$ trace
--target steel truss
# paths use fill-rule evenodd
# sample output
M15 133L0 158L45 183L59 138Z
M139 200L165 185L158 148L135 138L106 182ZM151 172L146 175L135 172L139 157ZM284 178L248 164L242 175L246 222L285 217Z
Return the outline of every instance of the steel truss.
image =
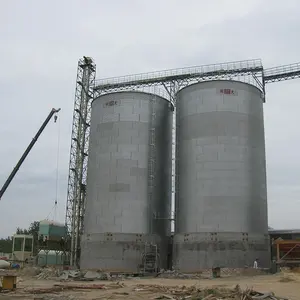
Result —
M295 64L279 66L272 68L266 69L264 72L264 83L269 83L287 80L293 79L300 78L300 63L295 63Z
M149 91L167 98L176 106L176 94L178 90L188 85L199 82L210 80L236 80L254 85L260 89L262 93L262 98L265 102L265 84L268 83L292 79L300 77L300 63L268 69L264 70L260 59L240 61L170 70L119 77L108 78L95 81L96 67L91 58L83 57L78 64L77 80L76 87L70 159L67 206L66 211L66 221L71 237L71 265L79 265L80 249L80 237L83 231L83 219L86 194L85 194L89 137L90 130L89 130L91 114L91 103L93 99L98 97L103 94L128 90Z
M83 220L85 204L87 162L89 142L90 121L91 113L91 103L94 97L94 89L96 70L96 66L92 59L88 57L84 57L78 61L77 75L73 119L69 169L68 188L66 211L66 224L68 228L69 237L71 241L70 265L75 266L79 266L80 250L80 239L83 229Z
M95 98L106 93L130 90L137 90L144 89L147 87L162 87L167 91L170 100L175 104L175 95L178 90L190 84L203 81L220 79L227 80L238 79L238 80L250 83L260 88L264 93L263 78L263 67L260 59L256 59L252 60L240 61L217 64L177 69L148 73L143 73L134 75L97 80L95 86Z

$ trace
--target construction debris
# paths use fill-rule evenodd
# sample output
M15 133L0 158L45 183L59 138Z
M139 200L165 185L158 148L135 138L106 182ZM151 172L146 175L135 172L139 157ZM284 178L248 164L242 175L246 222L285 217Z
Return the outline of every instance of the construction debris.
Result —
M197 279L201 277L201 275L199 274L186 274L178 272L174 270L166 270L162 269L156 276L156 277L165 278L170 278L187 279Z
M70 270L68 271L62 271L64 272L60 273L59 278L61 281L65 281L71 279L75 280L79 280L79 279L83 278L84 275L85 274L78 270Z
M131 278L133 277L129 275L119 274L111 274L100 270L96 271L70 270L66 270L64 271L58 268L52 267L41 268L33 267L27 267L22 270L19 274L26 276L35 276L39 280L54 279L62 281L83 281L106 280L117 281L125 279ZM189 279L209 278L213 278L211 269L203 270L201 272L192 274L181 273L177 271L173 270L161 270L155 277L166 278ZM265 274L265 271L261 270L256 270L252 268L235 269L231 269L223 268L221 271L221 277L240 276L253 276L258 275Z
M206 269L202 270L197 273L190 274L182 273L179 272L174 270L166 270L162 269L155 277L166 278L189 279L208 278L212 278L212 269ZM221 277L242 276L253 276L262 275L266 274L266 271L262 269L257 269L245 267L246 268L221 268Z
M59 269L55 268L42 268L44 269L40 269L40 273L36 276L37 279L42 280L54 278L56 278L60 276L62 272Z
M53 279L57 279L61 281L68 281L72 280L77 281L83 281L104 280L110 280L115 279L115 277L113 278L109 273L98 271L89 271L71 270L63 271L57 268L53 268L49 267L47 268L43 268L38 271L35 271L36 277L39 280Z
M286 299L278 297L271 293L262 293L249 289L244 291L238 286L232 289L218 287L202 288L198 286L176 286L163 285L163 279L159 280L159 284L151 284L151 279L147 278L142 279L128 275L115 274L106 273L102 270L90 271L68 270L64 271L55 267L40 268L36 267L31 269L29 267L22 270L13 270L23 277L22 281L26 282L27 287L18 289L18 293L26 293L35 299L44 300L70 300L81 299L80 292L86 294L90 289L91 293L95 293L102 297L112 297L112 299L120 299L124 297L138 299L157 299L182 300L186 299L193 300L275 300L286 300ZM206 276L202 274L184 274L171 270L162 270L157 276L171 279L164 280L169 284L174 277L174 285L176 284L176 278L183 279L198 279L193 282L197 282ZM297 274L288 271L282 272L281 276L269 276L269 279L276 282L289 282L298 281ZM51 279L61 282L56 284L42 282L35 287L27 285L28 275L33 276L38 279L48 281ZM223 276L230 276L238 273L242 275L246 271L239 269L232 270L228 269L228 273L223 272ZM83 282L85 281L95 281L98 280L108 280L111 282L99 282L99 284L91 284ZM127 278L134 278L126 287L122 281ZM207 276L212 279L212 270L207 270ZM240 277L236 281L244 285L245 281ZM251 267L247 270L251 275ZM136 284L132 285L137 278Z
M54 285L53 287L47 288L38 288L26 289L25 292L32 294L47 294L61 292L68 290L72 290L81 289L79 290L86 289L90 290L95 289L104 289L106 288L102 285L71 285Z
M34 297L34 300L75 300L79 298L76 297L75 299L75 296L71 295L57 295L51 294L53 295L39 295Z
M99 290L99 296L111 297L117 299L124 297L138 299L150 299L154 300L158 299L181 300L252 300L287 300L289 299L275 296L272 292L266 293L258 292L252 289L242 290L238 284L235 288L215 287L205 288L194 285L190 286L172 286L157 284L140 284L125 286L124 282L113 282L105 284L96 284L78 283L72 282L55 284L51 286L35 287L25 288L20 291L22 294L33 295L35 300L71 300L80 299L80 292L83 293L94 290ZM77 271L68 271L67 274L76 279L84 277L91 278L98 278L102 272L91 272L81 273ZM78 297L73 297L75 292ZM53 274L48 270L47 274ZM100 294L100 290L103 290L102 294Z
M84 276L84 278L89 279L107 280L110 280L111 279L111 275L109 273L105 273L98 271L87 271Z
M216 288L200 289L194 286L188 287L183 286L181 287L169 287L158 285L139 285L132 290L135 292L146 292L157 293L161 294L152 299L164 299L179 300L187 299L218 300L222 299L249 300L287 300L289 299L280 298L276 297L273 293L263 293L257 292L251 289L248 289L244 291L238 285L233 289L220 288Z
M76 284L78 285L71 284L73 285L60 284L56 284L51 287L47 288L33 288L23 290L27 293L32 294L45 294L56 293L65 291L70 290L86 290L113 289L123 288L124 286L123 284L117 283L113 283L111 284L106 285L100 284L86 285L80 284L82 285Z

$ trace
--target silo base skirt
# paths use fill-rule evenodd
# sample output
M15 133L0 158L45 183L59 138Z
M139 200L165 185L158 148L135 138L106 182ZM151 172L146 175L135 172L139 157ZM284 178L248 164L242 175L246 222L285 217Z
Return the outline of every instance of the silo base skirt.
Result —
M237 268L252 267L255 259L259 259L259 267L266 268L270 267L271 258L270 251L270 243L268 235L240 233L212 233L200 233L180 234L174 235L173 250L173 264L175 269L181 272L192 273L201 271L205 269L216 267L227 268Z
M166 262L164 258L167 255L163 252L167 247L159 236L154 235L128 234L106 233L101 234L86 234L82 236L81 242L81 246L80 269L100 270L119 273L148 273L155 272L165 264Z

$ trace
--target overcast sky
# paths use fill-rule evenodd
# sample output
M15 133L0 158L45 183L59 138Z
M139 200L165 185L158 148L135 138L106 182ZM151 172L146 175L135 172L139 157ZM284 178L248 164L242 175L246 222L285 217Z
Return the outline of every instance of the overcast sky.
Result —
M0 128L0 184L1 186L52 107L61 107L60 122L55 124L51 121L0 202L0 237L13 234L17 226L26 227L33 221L50 217L54 218L53 209L56 193L56 169L58 140L60 133L58 204L56 219L63 222L65 214L70 141L77 63L78 59L84 55L93 57L97 65L97 78L123 75L165 69L255 58L261 58L265 68L299 62L300 0L281 0L154 0L150 1L140 0L70 0L32 1L0 0L0 99L1 103ZM269 225L276 228L300 228L299 214L300 210L300 160L299 156L300 134L298 129L300 104L299 93L300 79L290 81L268 84L265 108L269 217Z

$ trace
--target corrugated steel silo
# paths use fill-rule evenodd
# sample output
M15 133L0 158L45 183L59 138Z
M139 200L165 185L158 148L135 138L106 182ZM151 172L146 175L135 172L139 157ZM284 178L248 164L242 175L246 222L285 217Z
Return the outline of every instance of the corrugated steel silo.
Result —
M174 257L173 261L175 268L185 272L196 272L206 268L217 267L237 268L252 264L257 257L260 261L260 265L268 267L270 262L268 234L266 173L263 104L260 90L254 86L242 82L219 80L194 84L182 89L177 95L176 117L177 123L176 145L177 149L176 170L177 174L176 191L176 220L174 242Z
M131 91L133 92L120 92L103 95L93 101L92 107L90 141L87 186L87 198L81 249L81 269L99 269L122 272L137 272L152 267L156 262L158 267L166 268L167 254L167 239L170 235L171 185L171 152L172 108L169 101L159 96L148 93Z

